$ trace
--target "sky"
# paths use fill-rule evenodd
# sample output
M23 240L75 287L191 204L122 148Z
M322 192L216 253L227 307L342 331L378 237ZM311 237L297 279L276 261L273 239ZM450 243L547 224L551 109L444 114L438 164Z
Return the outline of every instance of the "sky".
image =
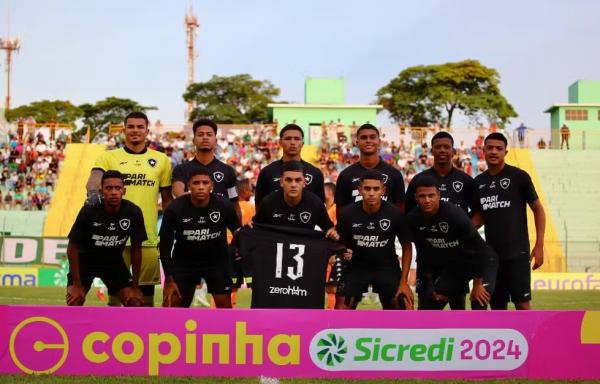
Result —
M23 43L13 62L12 107L44 99L69 100L75 104L92 103L110 96L129 98L159 109L150 113L150 118L168 124L184 122L185 104L181 96L185 89L187 74L184 16L191 2L200 23L196 43L196 81L205 81L214 75L227 76L247 72L256 79L269 80L282 91L278 100L303 103L305 77L344 77L346 81L346 103L363 104L374 102L376 91L409 66L475 59L499 72L502 92L519 114L510 124L516 126L523 122L531 128L549 128L551 119L543 111L554 103L568 101L568 86L577 80L600 80L600 51L597 40L600 2L589 0L537 0L469 1L431 0L409 1L308 0L298 1L266 0L89 0L0 0L0 36L18 36ZM378 123L389 123L384 113ZM2 81L0 92L4 100L5 85ZM464 120L454 125L468 124ZM4 58L0 67L4 72Z

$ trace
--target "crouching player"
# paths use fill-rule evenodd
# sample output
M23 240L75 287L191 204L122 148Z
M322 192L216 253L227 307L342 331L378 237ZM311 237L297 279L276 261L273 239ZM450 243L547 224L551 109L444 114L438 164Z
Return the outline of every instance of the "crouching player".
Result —
M163 293L163 307L189 307L193 299L196 287L204 277L217 308L232 308L231 299L232 284L226 232L227 228L233 233L241 226L233 204L227 199L212 192L214 185L208 171L204 169L197 169L190 174L186 187L191 192L175 199L165 210L160 231L160 256L165 276L165 285Z
M125 192L123 176L119 171L109 170L103 174L101 180L102 204L82 207L68 236L69 240L67 251L69 266L68 282L66 298L68 306L80 306L84 304L86 295L95 277L99 277L107 287L109 294L116 295L125 306L143 306L142 294L138 287L141 263L141 244L147 239L142 212L138 206L131 202L123 199ZM131 241L131 253L133 277L123 261L123 251L129 237Z
M465 212L454 204L441 201L437 180L429 176L422 176L415 185L415 198L418 205L409 213L407 217L414 241L422 251L419 255L417 266L417 287L419 310L444 309L450 298L468 293L468 283L473 278L473 288L470 298L473 309L485 309L493 293L498 263L496 253L481 238Z

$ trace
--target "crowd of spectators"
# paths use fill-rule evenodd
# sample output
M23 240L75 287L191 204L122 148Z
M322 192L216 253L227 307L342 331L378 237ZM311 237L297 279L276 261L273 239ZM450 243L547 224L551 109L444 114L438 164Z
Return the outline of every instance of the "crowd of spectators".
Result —
M64 157L66 138L62 135L54 140L47 139L42 133L28 134L19 139L19 135L11 135L0 147L0 209L44 210L48 205L56 182L60 164ZM248 179L254 186L262 167L279 157L277 129L273 125L256 125L251 128L243 130L226 130L219 132L217 156L235 169L239 179ZM382 134L381 156L383 160L400 170L404 176L406 185L418 173L433 165L433 159L428 146L428 135L416 140L409 135L402 135L398 143L389 140ZM340 133L336 139L324 134L316 153L316 162L323 173L326 181L335 183L340 172L347 166L358 160L359 156L358 148L351 144L355 137L348 138ZM162 134L152 133L148 138L150 147L163 152L171 159L173 169L177 165L194 157L195 149L191 141L183 133L167 132ZM461 141L457 146L454 161L455 166L473 177L485 170L485 162L483 158L483 137L479 136L469 147ZM109 149L120 147L124 141L121 133L108 136L107 145Z
M56 139L50 140L40 132L36 134L32 133L26 134L9 134L0 145L0 209L11 210L43 210L47 208L58 176L59 165L64 158L64 151L66 144L66 137L62 135Z

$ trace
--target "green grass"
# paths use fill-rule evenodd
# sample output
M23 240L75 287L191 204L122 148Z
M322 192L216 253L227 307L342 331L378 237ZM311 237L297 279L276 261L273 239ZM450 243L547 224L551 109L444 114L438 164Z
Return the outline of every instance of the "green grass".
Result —
M600 310L600 291L534 291L532 305L535 309L554 310ZM65 289L54 287L0 287L0 304L54 305L65 305ZM243 308L248 308L250 304L251 292L245 288L238 291L238 307ZM88 295L86 305L97 306L105 306L105 302L100 301L95 294L93 288ZM378 305L366 303L361 303L359 309L380 309ZM156 292L155 297L155 305L160 306L162 295L162 291L159 287Z
M94 377L90 376L80 377L33 376L15 375L0 375L0 383L47 383L70 384L79 383L83 384L142 383L202 383L231 384L261 383L260 378L200 378L180 377L176 378L166 377ZM600 291L534 291L532 304L536 309L555 310L600 310ZM0 287L0 304L55 305L64 305L65 295L65 289L53 287ZM365 382L373 384L395 383L399 380L369 380L365 381L338 379L279 379L280 383L304 384L313 383L334 383L341 384ZM249 307L251 294L249 290L243 289L238 292L238 307L243 308ZM446 380L442 381L422 380L402 380L402 383L410 384L415 383L470 383L466 380ZM562 381L496 380L485 382L488 383L562 383ZM86 305L97 306L105 306L105 302L100 301L92 291L87 298ZM373 304L360 303L360 309L376 309L381 307ZM160 305L162 290L157 289L155 300L156 305ZM576 381L582 383L591 383L594 381Z

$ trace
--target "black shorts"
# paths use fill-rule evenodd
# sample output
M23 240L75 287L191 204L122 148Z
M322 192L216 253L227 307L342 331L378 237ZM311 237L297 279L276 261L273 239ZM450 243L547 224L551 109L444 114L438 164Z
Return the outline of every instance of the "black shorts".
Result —
M227 265L217 265L205 267L189 267L173 268L172 273L174 279L181 293L184 297L194 293L196 286L200 284L201 280L204 279L207 285L208 292L212 294L230 294L233 284Z
M510 301L516 303L529 302L531 299L531 272L530 261L528 257L521 257L516 259L502 260L499 263L495 289L491 299L492 306L497 305L504 305Z
M337 295L340 295L340 290L347 299L353 297L358 303L361 299L363 293L368 291L368 286L372 284L374 292L378 293L382 302L387 302L393 299L397 292L399 285L401 272L400 268L391 268L386 270L355 268L348 267L344 270L342 280L338 286L338 291Z
M343 265L343 261L339 257L335 257L335 260L333 265L328 266L328 272L326 278L326 284L331 285L337 285L341 281Z
M100 265L81 263L80 260L79 270L81 282L86 292L89 290L93 281L96 277L100 278L106 286L110 295L114 295L123 288L130 287L132 283L132 277L122 258L118 258L120 259ZM73 282L70 272L67 276L68 281L67 284L72 286Z

